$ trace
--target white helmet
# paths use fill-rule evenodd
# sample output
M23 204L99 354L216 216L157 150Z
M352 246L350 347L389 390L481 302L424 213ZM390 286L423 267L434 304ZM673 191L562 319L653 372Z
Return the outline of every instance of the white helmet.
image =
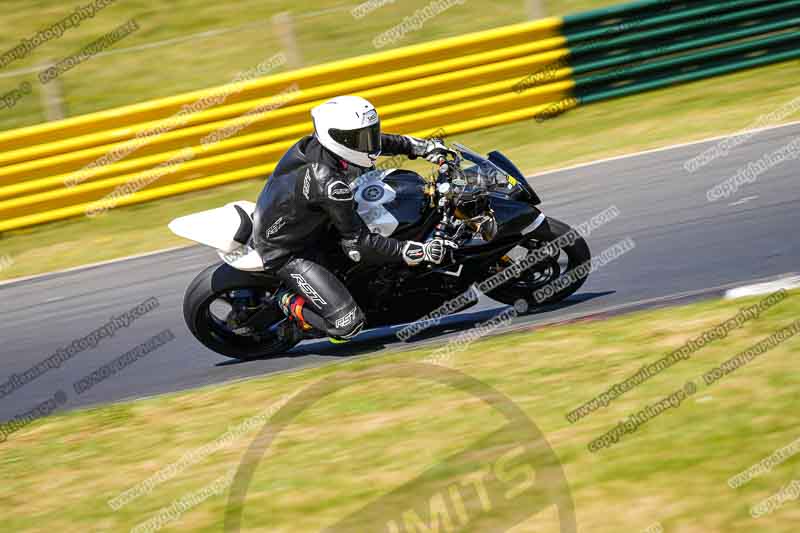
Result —
M311 113L316 137L323 146L343 159L355 165L366 168L372 167L381 152L381 139L380 120L377 112L373 105L363 98L355 96L339 96L312 109Z

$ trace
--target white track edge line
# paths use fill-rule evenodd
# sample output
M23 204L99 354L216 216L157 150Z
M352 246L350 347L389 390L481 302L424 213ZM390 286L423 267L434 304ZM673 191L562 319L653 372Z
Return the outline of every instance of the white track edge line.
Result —
M800 120L788 123L748 130L746 129L736 130L735 132L708 138L676 144L666 146L632 153L619 155L584 163L580 163L570 166L538 172L527 177L532 178L555 173L572 170L619 160L638 157L655 153L683 148L724 139L735 136L743 132L756 133L788 127L800 125Z
M0 287L7 285L30 281L34 281L40 278L44 278L91 269L112 264L168 253L193 247L198 245L184 245L133 255L74 267L62 270L55 271L24 277L14 278L7 280L0 281Z

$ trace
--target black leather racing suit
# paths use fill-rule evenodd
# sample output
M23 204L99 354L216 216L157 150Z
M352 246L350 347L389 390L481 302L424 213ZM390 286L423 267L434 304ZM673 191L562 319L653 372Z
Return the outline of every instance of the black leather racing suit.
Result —
M345 253L353 260L392 262L402 261L403 242L371 232L357 214L350 183L369 169L349 165L320 144L315 137L304 137L282 157L259 197L254 215L253 247L260 253L266 271L275 273L291 290L305 298L308 304L303 312L304 320L333 337L347 338L356 334L364 325L365 317L345 286L332 273L319 263L316 243L327 236L330 223L337 229ZM423 154L425 142L411 137L383 134L381 138L382 155L406 155L412 157Z

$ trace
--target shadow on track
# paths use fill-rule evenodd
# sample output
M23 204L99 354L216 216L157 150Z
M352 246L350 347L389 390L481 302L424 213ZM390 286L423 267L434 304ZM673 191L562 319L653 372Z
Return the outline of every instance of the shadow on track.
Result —
M372 353L385 349L390 345L397 347L409 346L471 329L478 324L489 320L509 307L505 306L474 312L464 312L443 318L441 323L413 337L411 341L400 342L395 335L403 326L384 327L366 331L355 341L345 344L334 345L325 340L308 341L278 357L300 358L311 355L319 355L345 358ZM581 293L556 304L539 307L517 318L514 322L524 322L545 313L566 309L579 304L615 293L615 291ZM220 367L251 362L247 361L228 360L214 365ZM253 359L253 362L276 358Z

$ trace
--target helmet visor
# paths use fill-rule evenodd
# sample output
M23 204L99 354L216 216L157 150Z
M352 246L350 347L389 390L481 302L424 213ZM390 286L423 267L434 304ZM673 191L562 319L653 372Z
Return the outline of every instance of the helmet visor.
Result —
M380 120L376 123L366 127L352 130L342 130L333 128L329 129L329 134L332 139L348 148L356 151L373 155L378 155L381 150L381 137Z

